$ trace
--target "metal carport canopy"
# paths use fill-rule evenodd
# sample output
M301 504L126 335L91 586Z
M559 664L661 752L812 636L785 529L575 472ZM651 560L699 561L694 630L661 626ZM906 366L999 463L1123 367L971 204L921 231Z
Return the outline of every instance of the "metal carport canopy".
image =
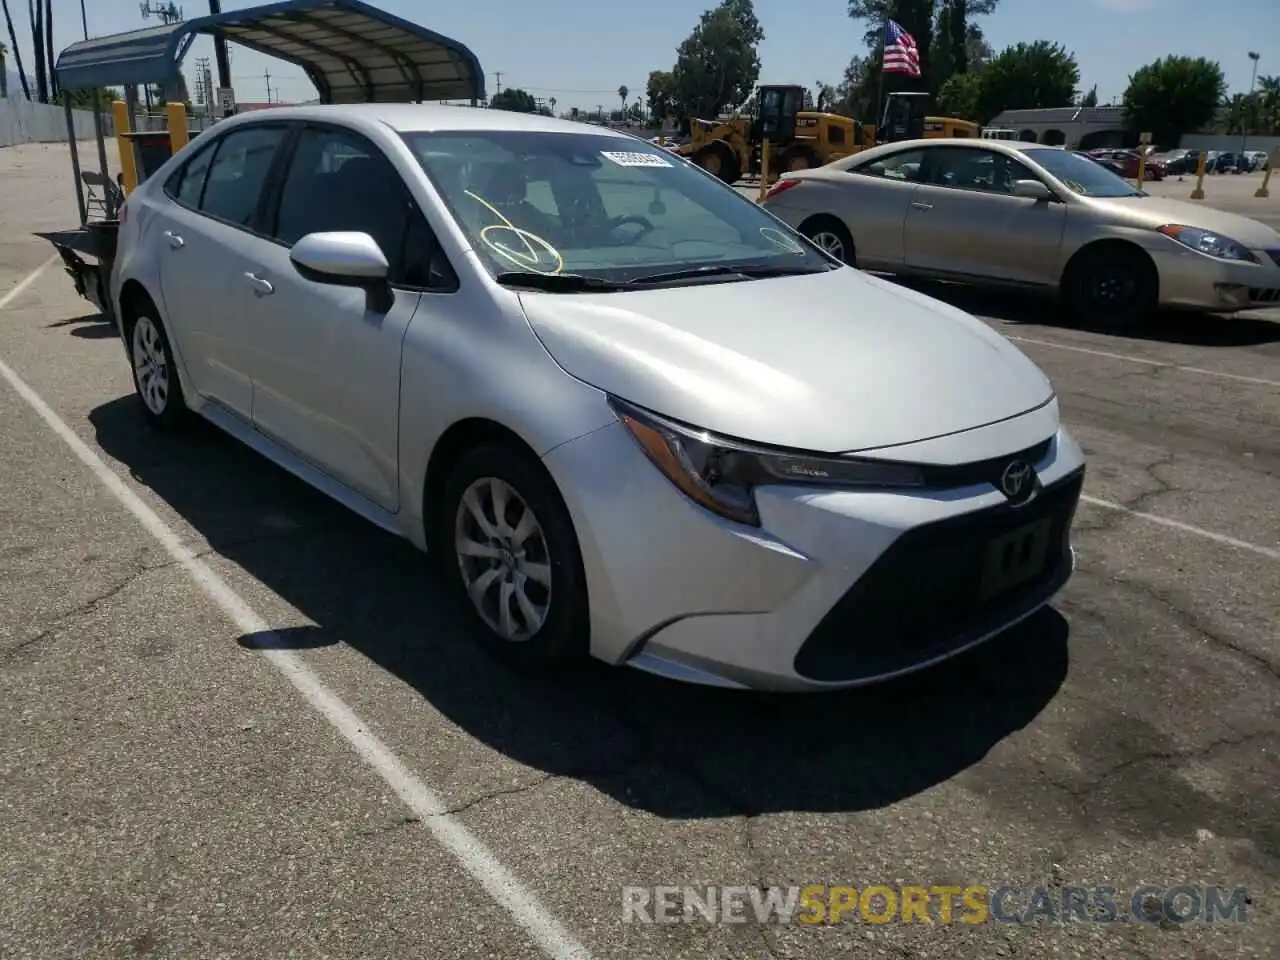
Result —
M485 98L484 74L477 57L465 45L357 0L289 0L190 20L181 23L94 38L72 44L60 53L55 68L59 86L68 90L139 84L168 84L173 78L197 35L217 35L256 51L293 64L305 71L324 103L397 102Z

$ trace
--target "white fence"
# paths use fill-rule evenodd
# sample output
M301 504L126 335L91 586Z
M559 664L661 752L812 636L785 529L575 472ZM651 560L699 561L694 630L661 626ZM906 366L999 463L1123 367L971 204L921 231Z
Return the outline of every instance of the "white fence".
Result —
M1241 149L1242 139L1240 135L1185 134L1181 137L1180 146L1185 149L1209 151L1228 151L1235 152ZM1249 135L1244 149L1269 152L1280 147L1280 136L1269 136Z
M10 146L23 143L46 142L65 142L67 138L67 129L64 109L60 106L29 102L22 98L13 98L11 89L9 98L0 99L0 147ZM73 120L78 140L93 139L95 135L92 111L72 110ZM113 124L109 113L103 116L104 131L108 135L112 134Z

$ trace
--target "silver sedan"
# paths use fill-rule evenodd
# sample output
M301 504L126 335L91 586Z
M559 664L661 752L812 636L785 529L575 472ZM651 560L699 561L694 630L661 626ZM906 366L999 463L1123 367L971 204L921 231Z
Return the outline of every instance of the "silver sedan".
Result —
M144 414L163 434L196 413L368 519L428 551L484 642L503 655L538 664L587 655L709 685L797 690L852 686L923 667L977 644L1046 604L1074 569L1069 533L1084 471L1081 451L1061 427L1053 386L1025 356L979 321L938 302L838 264L720 181L647 142L608 129L500 111L414 105L284 108L229 119L186 147L132 194L123 212L111 295Z
M765 208L845 262L880 272L1060 293L1081 319L1117 326L1147 317L1157 306L1224 312L1273 307L1280 303L1280 232L1249 218L1182 201L1149 196L1099 163L1068 150L1030 143L933 139L887 144L812 170L783 174L766 199Z

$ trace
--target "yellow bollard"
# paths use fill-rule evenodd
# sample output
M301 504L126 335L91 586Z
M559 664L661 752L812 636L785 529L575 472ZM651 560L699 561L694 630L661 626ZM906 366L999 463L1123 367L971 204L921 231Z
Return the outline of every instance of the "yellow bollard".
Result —
M133 130L127 103L121 99L112 102L112 112L119 155L123 190L126 196L132 192L138 183L136 160L130 136Z
M1145 154L1139 151L1139 159L1137 172L1136 185L1137 189L1141 191L1144 180L1145 166Z
M1263 181L1261 185L1255 193L1255 197L1260 198L1268 198L1269 194L1268 185L1273 171L1278 161L1280 161L1280 148L1274 148L1269 155L1267 168L1264 173Z
M171 153L175 154L188 144L189 138L188 118L185 104L179 101L166 103L166 113Z
M1196 177L1196 185L1189 198L1201 200L1204 199L1203 182L1205 175L1207 156L1206 152L1203 151L1199 153Z
M768 181L769 167L769 153L770 143L767 137L762 141L761 156L761 162L760 185L757 203L761 203L766 199Z

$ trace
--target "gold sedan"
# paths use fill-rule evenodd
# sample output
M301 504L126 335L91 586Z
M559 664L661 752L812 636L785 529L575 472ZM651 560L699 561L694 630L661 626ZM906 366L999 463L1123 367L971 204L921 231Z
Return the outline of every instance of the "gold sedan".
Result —
M1093 323L1121 326L1164 307L1226 312L1280 306L1280 233L1252 219L1195 204L1148 195L1088 156L1055 147L1021 142L940 140L905 141L870 149L819 168L783 174L765 200L764 207L839 260L872 271L1060 293L1078 317Z

